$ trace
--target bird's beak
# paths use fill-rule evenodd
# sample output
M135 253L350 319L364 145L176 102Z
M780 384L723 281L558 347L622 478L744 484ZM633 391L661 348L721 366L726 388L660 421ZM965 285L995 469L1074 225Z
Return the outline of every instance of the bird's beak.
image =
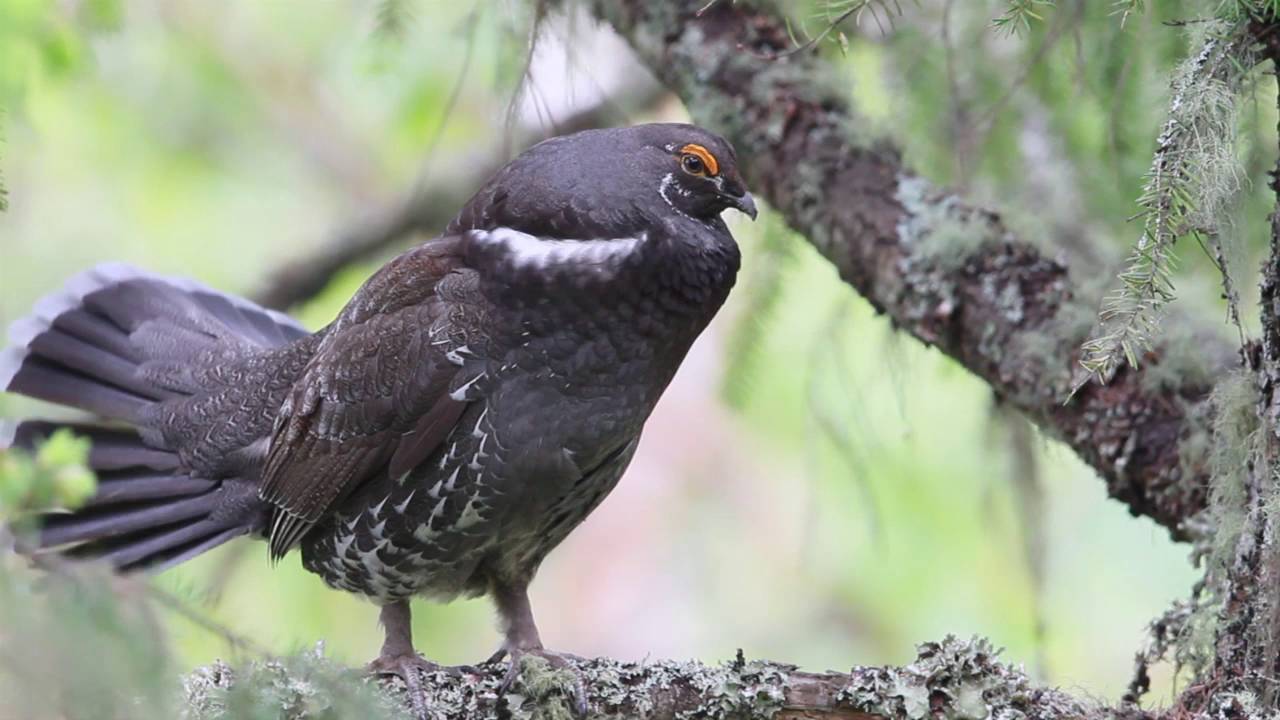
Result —
M730 206L742 212L750 217L753 221L756 220L758 213L757 207L753 197L748 191L739 196L731 195L725 195Z

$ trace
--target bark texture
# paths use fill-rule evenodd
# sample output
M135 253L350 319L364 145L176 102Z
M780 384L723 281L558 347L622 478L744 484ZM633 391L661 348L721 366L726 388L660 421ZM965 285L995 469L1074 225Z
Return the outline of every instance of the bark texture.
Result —
M1226 381L1239 387L1236 403L1221 403L1223 419L1235 418L1233 427L1223 426L1222 436L1237 435L1230 467L1215 467L1217 530L1218 556L1208 563L1207 583L1220 597L1211 669L1179 699L1179 706L1189 714L1214 717L1251 717L1275 712L1280 705L1280 691L1275 682L1280 666L1280 547L1277 543L1280 501L1277 469L1280 465L1280 159L1271 173L1270 186L1277 199L1271 218L1270 252L1263 265L1260 286L1261 338L1247 349L1248 368ZM1264 57L1280 70L1280 25L1256 20L1250 28Z
M793 46L784 19L775 9L745 0L586 0L591 12L618 31L669 89L679 94L695 120L731 139L751 187L837 268L841 277L900 329L939 349L985 381L1001 399L1068 445L1103 476L1111 495L1164 526L1179 540L1198 534L1209 499L1209 436L1215 420L1209 388L1231 360L1230 347L1207 340L1190 363L1187 349L1153 351L1140 370L1123 368L1105 385L1087 384L1074 394L1078 352L1096 310L1066 266L1026 239L1013 236L998 214L972 205L910 172L893 146L868 132L819 57L809 51L776 57ZM900 668L855 667L849 673L807 673L787 665L739 660L719 667L669 661L628 664L606 659L580 660L575 667L585 682L590 717L699 718L1146 718L1135 702L1146 688L1146 659L1140 655L1133 691L1120 707L1107 707L1031 683L1022 673L998 662L985 641L922 644L916 661ZM1223 576L1205 580L1222 597L1210 673L1182 694L1166 716L1248 717L1277 703L1273 679L1280 671L1280 616L1272 589L1280 572L1275 540L1275 464L1280 455L1280 313L1264 319L1263 342L1248 349L1248 370L1240 372L1251 425L1239 433L1259 441L1241 449L1233 511L1241 527L1221 540ZM392 705L425 707L438 718L570 718L572 676L534 661L526 665L511 694L496 696L504 669L496 664L461 673L437 672L424 678L422 695L405 699L403 686L391 686ZM260 662L240 672L218 664L187 678L189 716L195 720L241 716L254 707L296 718L325 717L325 690L310 671ZM1271 261L1264 271L1263 307L1280 307L1280 216L1277 212ZM401 226L387 226L374 235L402 234ZM1160 372L1177 355L1177 371Z
M1061 439L1105 479L1110 494L1137 515L1149 516L1181 540L1192 534L1187 522L1206 506L1205 401L1216 365L1232 353L1224 344L1206 343L1203 366L1189 370L1180 356L1181 372L1156 375L1150 369L1164 359L1162 351L1145 358L1144 370L1123 369L1106 385L1088 384L1067 400L1077 375L1077 350L1087 334L1096 309L1065 266L1028 241L1014 237L997 213L974 206L912 173L891 144L869 133L842 91L829 82L830 68L813 51L772 58L793 46L781 13L757 3L721 1L705 9L706 0L591 0L591 11L625 37L648 67L683 100L696 121L725 135L735 146L748 183L839 270L840 276L899 328L948 355L991 385L998 397L1027 415L1051 436Z
M873 720L879 718L1043 719L1115 717L1112 711L1056 690L1034 686L1023 673L998 661L989 644L982 640L962 641L949 637L940 642L920 645L915 662L900 668L856 667L847 673L809 673L787 665L739 659L719 666L673 661L624 663L608 659L582 659L575 664L585 683L589 718L792 720ZM188 720L209 720L249 716L287 717L296 719L325 717L337 705L332 694L347 692L352 679L330 672L314 654L302 665L267 661L236 671L221 663L200 670L186 679ZM489 664L465 673L435 672L423 678L422 699L429 719L568 718L571 693L567 673L549 668L543 660L526 660L519 680L502 700L496 694L506 669L502 664ZM406 704L404 687L397 682L386 689L389 711Z

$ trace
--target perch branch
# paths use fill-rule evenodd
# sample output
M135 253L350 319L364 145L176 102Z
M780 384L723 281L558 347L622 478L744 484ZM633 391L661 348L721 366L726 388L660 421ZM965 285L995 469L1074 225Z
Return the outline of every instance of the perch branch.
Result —
M1115 717L1111 711L1053 689L1034 686L1021 671L999 662L990 645L981 639L965 642L949 637L940 642L921 644L915 662L902 667L854 667L850 673L814 673L798 671L794 666L739 659L716 667L695 662L661 661L625 663L609 659L579 659L573 664L583 679L589 718L645 718L649 720L675 720L679 718L771 718L775 720L865 720L937 717L976 718L1030 717L1045 720ZM329 705L325 696L356 672L337 669L316 652L291 661L260 661L240 672L220 663L196 671L186 679L188 719L203 720L226 717L228 693L236 692L243 712L247 700L285 707L258 706L264 715L283 712L293 719L319 717ZM525 659L520 678L501 701L496 694L506 671L502 664L488 664L464 672L438 671L422 676L421 691L428 718L565 718L571 692L563 674L538 659ZM385 687L397 702L406 701L404 685L396 681Z
M803 53L770 61L791 45L783 16L755 3L717 3L699 15L701 0L655 3L634 0L592 0L591 11L627 39L650 70L683 99L695 121L721 132L733 142L750 185L839 270L840 276L900 329L945 353L987 383L998 396L1036 422L1043 431L1067 444L1104 478L1110 495L1127 504L1133 514L1151 517L1179 540L1193 535L1191 521L1206 505L1207 470L1202 443L1187 442L1197 432L1204 438L1203 406L1213 377L1232 359L1231 347L1213 337L1200 342L1202 366L1171 373L1152 374L1165 355L1159 347L1146 356L1142 370L1123 368L1106 385L1090 384L1065 403L1094 307L1065 265L1011 232L996 212L973 205L911 172L890 142L871 136L845 96L830 80L831 68L815 53Z

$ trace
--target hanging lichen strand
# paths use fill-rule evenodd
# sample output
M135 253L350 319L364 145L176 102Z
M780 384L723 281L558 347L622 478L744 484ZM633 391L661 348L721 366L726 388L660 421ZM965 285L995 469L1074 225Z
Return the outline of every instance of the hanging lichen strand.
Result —
M1228 207L1243 185L1237 150L1239 104L1254 61L1246 24L1220 21L1191 24L1192 46L1201 49L1178 67L1173 76L1168 118L1159 137L1136 217L1143 221L1143 231L1124 271L1119 276L1120 285L1103 302L1094 336L1083 345L1080 363L1090 378L1109 379L1123 361L1136 367L1156 336L1164 308L1174 298L1173 271L1176 264L1175 242L1185 235L1218 243Z

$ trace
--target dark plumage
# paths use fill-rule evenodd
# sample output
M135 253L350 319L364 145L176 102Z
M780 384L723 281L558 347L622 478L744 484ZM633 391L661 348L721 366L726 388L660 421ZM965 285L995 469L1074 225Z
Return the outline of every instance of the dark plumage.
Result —
M40 546L109 561L122 570L168 567L241 534L265 537L275 558L300 546L304 565L333 586L368 596L382 606L388 638L378 667L401 672L416 660L408 634L408 598L419 595L442 599L491 593L505 621L508 653L542 652L525 591L542 560L613 488L633 455L644 423L697 335L717 312L734 281L740 254L719 213L730 206L756 214L728 143L690 125L656 124L587 132L548 140L523 153L486 184L441 235L395 258L370 278L329 326L310 335L288 318L195 284L116 266L101 266L76 278L10 331L13 345L0 360L0 389L78 408L119 424L72 426L95 440L91 463L102 481L96 497L80 511L46 517ZM13 443L27 447L58 426L29 420L17 426Z

